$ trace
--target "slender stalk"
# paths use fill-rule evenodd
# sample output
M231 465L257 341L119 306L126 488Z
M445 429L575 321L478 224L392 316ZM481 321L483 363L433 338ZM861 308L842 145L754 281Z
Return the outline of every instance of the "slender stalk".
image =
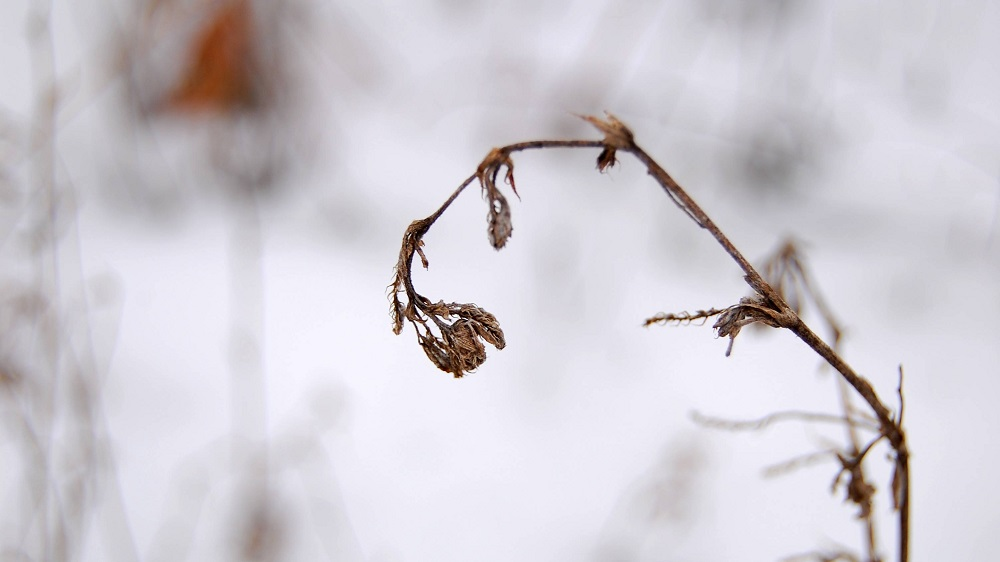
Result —
M561 148L602 148L597 167L602 170L616 162L616 151L628 152L637 158L675 204L697 224L709 232L743 271L746 282L761 300L741 301L740 308L728 317L728 335L734 338L742 326L757 322L788 329L832 366L869 406L877 419L880 435L872 444L885 437L895 452L896 471L892 483L895 504L899 512L899 561L907 562L909 557L909 488L908 451L901 416L897 419L878 396L871 384L844 361L836 351L811 330L774 287L769 284L706 213L668 173L634 141L632 131L609 114L606 120L588 116L580 116L606 134L602 141L566 140L542 140L517 143L493 149L480 165L476 173L464 181L440 208L426 219L414 221L405 233L393 285L393 303L394 331L399 334L404 320L427 325L419 312L428 313L440 328L454 327L439 319L441 305L434 305L414 289L410 275L413 256L418 252L424 260L421 248L423 236L463 190L476 179L480 180L491 205L491 230L495 227L493 215L494 207L505 210L506 202L496 189L495 181L501 169L506 166L508 183L514 188L512 153L532 149ZM427 354L439 367L447 371L448 360L457 350L443 342ZM494 240L494 231L509 234L509 215L498 214L501 228L490 231L491 241L499 250L506 239ZM859 463L871 446L856 455ZM458 377L465 373L457 368L453 373ZM405 293L407 305L398 298Z
M790 330L834 368L870 407L878 419L881 431L895 450L901 489L899 496L899 561L904 562L908 561L909 523L909 491L908 452L904 431L894 418L890 410L880 399L871 384L851 367L799 317L764 279L721 230L686 192L658 163L637 145L624 148L644 164L650 174L679 206L712 235L741 268L750 287L776 307L782 321L781 326Z

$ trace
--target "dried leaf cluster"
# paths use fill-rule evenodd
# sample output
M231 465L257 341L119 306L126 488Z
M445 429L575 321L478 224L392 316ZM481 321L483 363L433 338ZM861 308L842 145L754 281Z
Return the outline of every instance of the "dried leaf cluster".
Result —
M423 267L428 268L429 262L423 250L423 236L456 196L458 191L433 216L411 223L404 235L392 285L391 313L394 333L400 334L406 321L414 326L419 344L427 356L438 368L459 378L479 367L486 359L486 342L499 350L506 346L503 332L495 316L475 304L467 303L446 303L441 300L434 302L415 291L412 281L412 263L415 255L419 256ZM510 235L509 210L506 215L506 235L501 239L493 236L502 230L503 214L491 215L490 232L491 242L500 241L500 248ZM483 167L484 185L488 183L493 191L502 198L494 185L496 172ZM508 175L512 183L511 165L508 165ZM507 202L503 199L504 209Z
M597 166L602 170L615 163L615 150L633 148L632 132L610 113L606 121L586 115L581 117L605 133L604 141L538 141L516 144L491 150L477 168L475 174L463 182L437 211L425 219L414 221L405 232L391 287L392 297L391 311L394 332L400 335L405 321L413 324L417 334L418 342L430 360L439 368L460 378L486 361L485 342L500 350L505 346L503 333L495 317L485 310L473 304L433 302L415 291L412 281L412 262L415 255L419 256L425 269L430 265L423 250L423 236L463 190L477 179L488 207L487 232L490 245L497 250L504 248L513 233L510 204L496 182L504 170L504 181L520 200L514 178L513 152L536 148L569 147L603 147Z

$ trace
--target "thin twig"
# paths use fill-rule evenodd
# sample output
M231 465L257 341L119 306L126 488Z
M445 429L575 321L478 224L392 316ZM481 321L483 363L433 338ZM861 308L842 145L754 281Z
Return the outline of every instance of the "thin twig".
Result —
M716 417L705 416L697 412L692 412L691 417L696 423L710 428L737 431L757 431L765 429L775 423L786 421L800 421L830 423L864 427L873 431L878 431L878 425L861 419L832 414L790 410L770 414L754 420L728 420Z
M808 466L815 465L828 460L831 458L836 459L837 455L837 450L831 449L809 453L797 456L785 461L771 465L764 469L764 477L773 477L787 473Z

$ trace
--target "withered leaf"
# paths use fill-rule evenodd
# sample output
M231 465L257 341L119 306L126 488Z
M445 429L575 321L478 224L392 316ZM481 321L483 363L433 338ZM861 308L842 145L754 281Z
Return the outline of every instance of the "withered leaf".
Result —
M612 167L617 163L616 156L616 150L614 147L606 145L597 158L597 167L599 171L603 173L608 168Z
M490 207L488 215L488 235L491 245L498 250L504 247L511 235L513 230L512 225L510 207L503 195L496 191L491 194Z

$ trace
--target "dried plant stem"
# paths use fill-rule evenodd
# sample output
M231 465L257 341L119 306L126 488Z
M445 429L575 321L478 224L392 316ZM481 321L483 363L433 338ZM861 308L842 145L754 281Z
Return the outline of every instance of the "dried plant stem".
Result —
M895 452L895 470L891 485L894 503L899 513L899 561L907 562L909 537L909 490L908 451L901 415L897 418L878 396L871 384L846 363L835 350L810 329L777 289L768 283L705 212L669 174L635 142L632 131L610 113L605 119L591 116L580 116L606 135L602 141L572 140L543 140L518 143L492 149L473 175L466 179L441 207L426 219L414 221L405 232L393 284L392 309L394 331L400 334L405 320L414 325L420 343L429 357L438 367L459 377L479 366L486 358L478 337L502 350L503 336L495 317L474 305L435 303L415 292L411 278L413 254L419 254L425 269L428 263L422 249L422 237L454 200L473 180L478 179L489 206L488 231L490 241L496 249L502 248L512 233L509 205L495 183L501 169L506 168L505 180L516 193L511 154L530 149L565 148L602 148L596 164L601 171L615 164L617 151L628 152L638 159L675 204L697 224L709 232L744 272L744 278L755 294L726 309L663 315L647 320L647 324L658 322L683 322L715 316L719 317L714 326L720 336L730 336L730 346L742 327L757 323L790 330L825 360L870 407L877 421L880 437L852 458L841 459L845 469L857 469L871 445L885 437ZM428 320L440 331L441 337L432 332ZM839 339L839 330L834 326L834 340ZM845 417L852 418L851 411L845 411ZM868 554L874 559L873 546ZM454 315L460 319L449 323Z
M744 271L747 281L751 288L768 298L783 302L782 298L773 291L756 270L714 222L672 177L651 157L636 144L627 149L646 166L648 172L666 192L668 196L700 226L709 232L740 267Z
M909 492L908 451L904 431L889 409L880 399L871 384L844 361L832 348L810 329L777 292L764 279L721 230L674 179L654 160L633 141L631 147L621 147L631 153L645 165L649 173L679 207L692 217L699 226L708 230L745 273L745 279L752 289L766 299L776 312L770 319L777 321L778 326L789 329L833 367L870 407L879 421L881 432L888 440L896 454L897 473L899 479L894 483L900 487L899 500L899 558L901 562L908 561L909 512Z

